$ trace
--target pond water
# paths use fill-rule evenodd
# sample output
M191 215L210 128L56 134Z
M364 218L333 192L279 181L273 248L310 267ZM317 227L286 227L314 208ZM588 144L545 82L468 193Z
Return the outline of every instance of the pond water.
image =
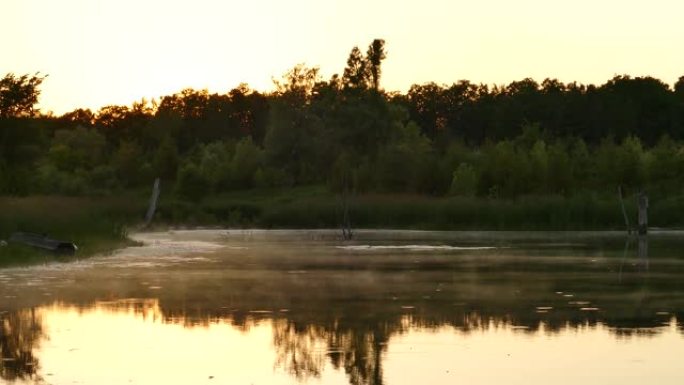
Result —
M679 364L684 353L684 233L660 232L639 240L620 233L567 233L358 231L353 242L342 242L337 231L196 230L134 235L146 245L122 250L114 254L71 262L0 270L0 382L20 384L250 384L576 384L582 382L608 384L682 384L684 380Z

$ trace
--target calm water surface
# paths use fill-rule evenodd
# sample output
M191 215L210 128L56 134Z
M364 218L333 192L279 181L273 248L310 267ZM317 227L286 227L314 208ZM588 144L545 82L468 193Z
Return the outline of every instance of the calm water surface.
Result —
M471 233L371 231L359 232L353 242L341 242L336 231L200 231L136 234L146 245L83 261L0 270L0 382L18 384L493 384L684 384L680 361L684 353L684 233L657 233L642 241L616 233Z

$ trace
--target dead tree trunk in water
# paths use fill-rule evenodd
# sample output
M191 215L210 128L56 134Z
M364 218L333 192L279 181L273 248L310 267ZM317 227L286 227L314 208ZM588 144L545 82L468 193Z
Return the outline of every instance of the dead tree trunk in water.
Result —
M145 218L145 223L144 227L147 228L150 224L154 216L156 210L158 198L160 193L160 179L156 178L153 186L153 190L148 209Z
M349 212L349 205L350 185L348 172L345 172L343 177L342 196L342 220L341 224L342 234L343 240L347 241L351 240L353 236Z
M649 205L647 196L644 192L640 192L638 196L638 232L641 236L647 234L648 228L648 205Z
M631 234L631 230L629 222L627 213L625 208L623 195L622 186L618 186L618 192L621 205L621 207L624 219L628 234Z
M343 192L342 199L342 234L345 241L351 240L353 236L350 219L349 212L349 201L348 192L346 188Z
M648 244L648 236L638 236L638 256L639 260L638 264L640 270L645 271L649 271L649 267Z

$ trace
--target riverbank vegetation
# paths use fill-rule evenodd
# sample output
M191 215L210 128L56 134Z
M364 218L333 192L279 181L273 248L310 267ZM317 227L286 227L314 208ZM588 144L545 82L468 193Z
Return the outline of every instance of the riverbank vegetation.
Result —
M79 249L75 255L59 254L10 242L0 248L0 266L6 266L30 263L39 263L56 260L66 260L106 252L136 243L128 239L127 233L140 219L144 210L144 205L131 204L131 199L127 197L109 197L105 198L50 196L33 196L31 197L0 197L0 240L7 240L13 232L32 232L46 235L55 239L75 242Z
M225 93L188 89L152 101L142 100L129 106L106 106L97 111L78 109L59 116L35 110L42 75L8 76L0 80L0 196L59 196L106 205L120 196L135 196L127 210L109 209L133 213L126 223L140 221L154 178L162 180L162 197L156 219L157 223L275 227L336 227L341 223L341 201L348 201L352 224L361 227L481 228L502 229L591 229L624 227L616 190L622 187L629 212L633 210L634 195L644 190L651 198L651 224L658 226L683 226L684 220L674 214L684 207L684 76L672 87L651 77L617 76L601 85L586 85L547 79L540 83L528 78L505 85L475 84L465 80L449 85L417 84L405 93L385 92L380 85L386 43L375 39L365 51L354 47L341 74L323 80L318 69L299 64L275 81L275 91L263 93L243 84ZM3 209L4 229L17 228L12 207ZM38 216L33 225L24 226L35 231L46 223Z

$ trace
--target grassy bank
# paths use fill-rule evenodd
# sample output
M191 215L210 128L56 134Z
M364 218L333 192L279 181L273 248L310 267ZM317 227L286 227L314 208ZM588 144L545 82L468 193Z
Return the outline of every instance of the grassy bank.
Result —
M65 197L48 197L36 196L19 198L11 197L0 197L0 239L7 239L14 231L21 231L48 234L51 238L72 241L80 248L74 256L58 255L46 251L12 243L0 248L0 266L37 263L54 260L67 260L110 251L132 243L127 237L128 228L141 218L145 205L144 200L139 204L130 204L139 201L128 196L99 198Z
M438 198L418 195L367 194L350 197L350 215L353 228L377 228L449 230L621 230L625 228L619 201L615 196L588 194L569 197L555 196L532 196L511 200L495 200L483 198L455 197ZM0 248L0 266L36 263L52 260L67 260L110 251L131 243L126 232L139 226L146 208L149 191L131 191L115 197L32 197L17 198L0 197L0 239L7 239L13 231L44 233L53 238L72 241L80 247L75 256L59 256L24 246L11 244ZM233 192L216 195L194 202L179 200L171 194L162 192L154 223L157 228L199 226L277 228L338 228L343 214L339 196L330 192L323 186L309 186L290 189L267 189ZM679 213L684 212L684 196L665 199L652 198L649 213L650 227L684 228L684 220ZM631 200L627 202L627 209L633 224L636 217L635 201Z
M584 194L569 197L559 196L531 196L508 200L471 197L450 197L440 198L420 195L366 194L350 198L350 215L354 228L401 228L447 230L604 230L625 228L620 203L615 194L606 195ZM223 194L206 198L199 202L189 202L167 197L161 199L157 220L162 223L173 225L207 225L241 227L284 228L338 228L342 218L341 199L321 185L284 190L253 190ZM684 212L684 196L665 199L652 198L649 213L650 225L654 227L684 227L684 219L677 213ZM626 202L626 208L633 225L636 220L636 205L632 198Z

